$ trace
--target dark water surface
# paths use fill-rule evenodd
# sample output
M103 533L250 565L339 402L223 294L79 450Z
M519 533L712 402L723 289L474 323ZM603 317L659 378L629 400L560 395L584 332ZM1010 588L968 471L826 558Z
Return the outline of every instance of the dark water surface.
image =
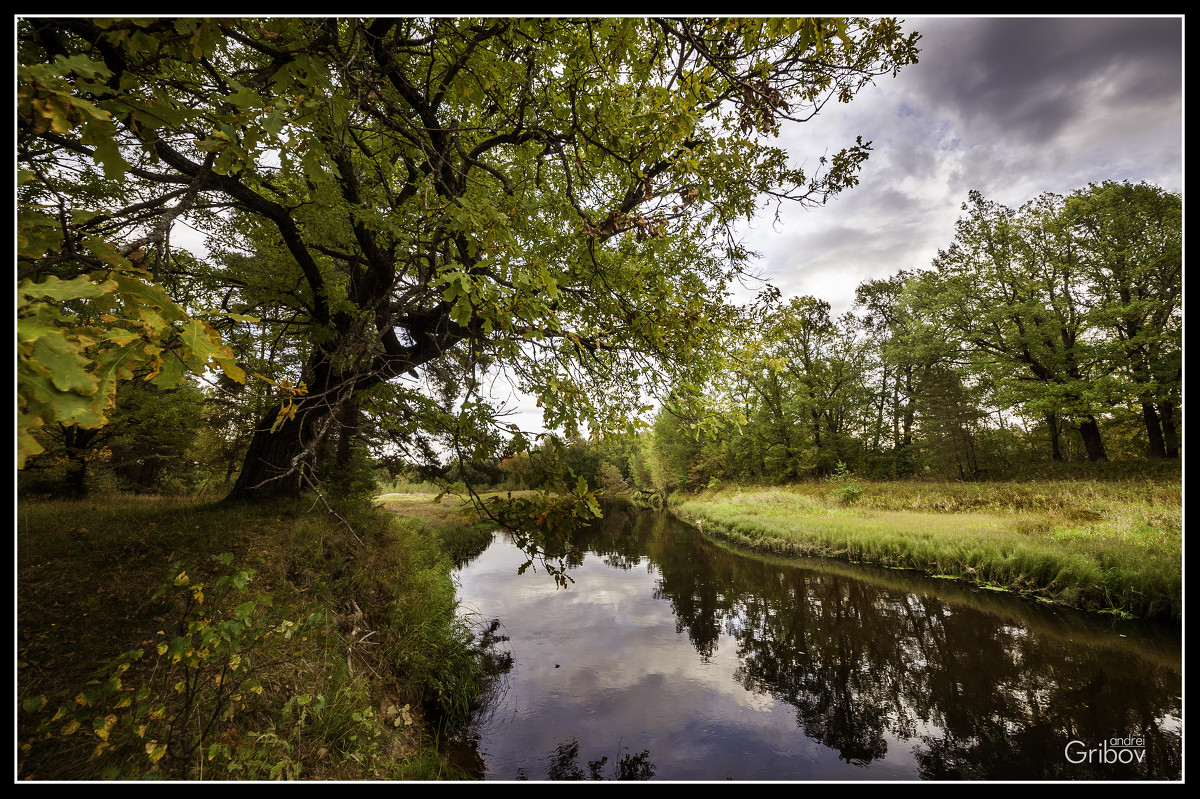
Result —
M665 513L617 506L576 542L583 560L570 568L570 587L560 589L540 566L517 575L527 557L499 532L488 549L458 572L461 602L482 621L497 619L513 661L502 693L471 730L488 779L615 778L621 773L667 780L894 780L923 779L1016 780L1178 780L1182 778L1181 627L1138 624L1035 605L1020 599L908 573L820 560L772 560L726 550Z

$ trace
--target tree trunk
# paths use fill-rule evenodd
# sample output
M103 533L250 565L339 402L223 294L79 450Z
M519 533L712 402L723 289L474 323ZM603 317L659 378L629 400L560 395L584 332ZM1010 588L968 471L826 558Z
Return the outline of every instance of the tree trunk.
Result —
M1158 411L1161 419L1165 453L1168 458L1179 458L1179 440L1174 421L1174 407L1173 403L1165 401L1158 404Z
M337 432L337 444L336 463L339 469L346 467L349 461L354 440L358 434L360 419L359 411L361 403L356 399L351 397L343 406L339 421Z
M1089 461L1094 462L1107 460L1098 425L1094 417L1089 416L1086 421L1080 423L1080 432Z
M100 428L82 428L73 425L63 428L65 449L69 464L65 478L65 492L69 497L78 498L86 496L88 492L87 478L88 472L87 458L94 440L100 431Z
M1148 455L1152 458L1167 458L1163 433L1160 423L1158 414L1152 403L1143 400L1142 404L1143 416L1149 442Z
M272 433L271 429L279 413L281 405L274 405L259 422L249 446L238 478L224 502L234 502L279 497L299 497L303 486L303 476L313 465L311 461L315 448L313 439L319 423L330 411L330 406L322 401L305 406L302 401L294 418L287 419Z
M1057 416L1052 413L1048 413L1045 418L1048 427L1050 439L1052 460L1059 462L1063 461L1059 438L1060 434Z

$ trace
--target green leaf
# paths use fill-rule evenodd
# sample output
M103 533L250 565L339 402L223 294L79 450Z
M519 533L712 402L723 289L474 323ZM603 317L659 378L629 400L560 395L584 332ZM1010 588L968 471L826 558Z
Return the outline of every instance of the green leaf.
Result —
M17 253L19 257L34 259L43 257L46 253L59 251L62 247L63 241L62 230L58 221L55 217L40 210L22 206L17 213Z
M166 648L165 652L160 650L160 654L165 654L170 656L176 663L192 651L192 641L190 637L179 636L174 638Z
M174 388L183 382L188 372L182 360L172 353L166 353L158 372L149 378L152 384L157 388L164 390Z
M95 393L100 383L100 378L87 371L92 362L81 354L81 347L60 332L58 333L47 333L38 337L31 352L31 359L34 365L48 376L56 390L63 392L72 392L87 396Z
M45 299L61 302L98 297L113 291L118 287L116 282L111 280L96 280L90 275L83 275L65 281L53 276L46 277L42 282L34 283L29 280L22 280L18 285L19 294L28 299Z
M85 125L81 139L83 144L93 147L93 159L95 163L103 167L105 177L111 180L121 180L130 168L130 164L126 161L121 153L115 133L115 128L111 123L103 122L94 122Z
M557 281L544 266L539 268L539 276L541 283L552 300L557 298L558 290Z

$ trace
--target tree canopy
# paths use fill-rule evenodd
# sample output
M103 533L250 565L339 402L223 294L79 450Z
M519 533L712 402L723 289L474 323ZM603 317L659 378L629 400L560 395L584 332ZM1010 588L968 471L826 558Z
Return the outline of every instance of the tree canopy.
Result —
M829 101L847 102L867 83L917 61L916 38L890 19L432 19L21 19L18 24L18 411L23 453L37 451L32 431L50 421L87 428L103 425L118 382L141 370L161 389L220 369L226 392L261 409L231 499L295 493L311 482L321 461L343 459L351 441L371 435L416 454L433 452L432 436L467 460L486 460L515 447L482 378L500 369L539 400L547 427L598 433L621 428L643 410L646 394L701 381L716 362L712 342L731 316L725 290L751 263L733 228L768 202L816 204L853 185L871 144L860 139L805 172L773 140L783 125L807 120ZM171 246L176 224L184 220L207 235L204 253Z

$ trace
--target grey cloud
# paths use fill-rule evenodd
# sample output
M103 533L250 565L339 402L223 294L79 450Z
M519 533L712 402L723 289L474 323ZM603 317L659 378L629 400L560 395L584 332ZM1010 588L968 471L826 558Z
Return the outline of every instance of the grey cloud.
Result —
M861 183L817 209L784 208L778 230L766 213L744 230L750 246L762 253L761 272L787 295L810 294L829 301L837 313L848 308L859 281L928 266L933 255L952 241L961 204L973 188L998 201L1017 206L1048 190L1064 194L1104 180L1150 181L1176 192L1182 188L1182 20L1178 18L945 18L909 18L902 27L923 34L921 62L864 89L849 105L831 104L808 123L785 129L780 141L797 163L839 150L859 135L873 142L873 152L860 174Z
M959 117L976 136L993 135L1000 131L1027 144L1052 138L1094 102L1107 102L1120 113L1133 113L1147 104L1169 102L1180 95L1182 74L1181 19L1175 18L1075 18L917 19L912 25L923 34L924 49L920 65L909 74L917 105Z

